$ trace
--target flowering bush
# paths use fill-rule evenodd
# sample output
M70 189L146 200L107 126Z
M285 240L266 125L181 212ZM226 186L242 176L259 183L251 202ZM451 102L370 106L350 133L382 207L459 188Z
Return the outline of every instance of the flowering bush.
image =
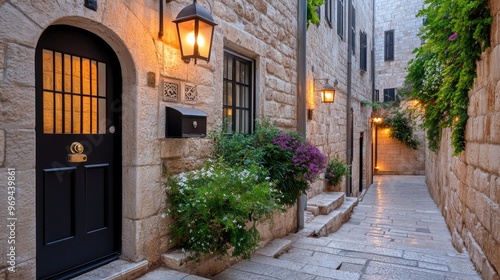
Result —
M334 159L328 162L324 176L327 183L334 186L339 186L344 176L348 176L350 175L350 171L348 165L341 159L337 157L334 158Z
M277 209L281 209L277 202L282 198L281 194L274 188L274 184L265 169L257 165L242 166L238 165L229 165L220 161L209 161L203 169L168 177L166 189L170 204L167 213L174 221L169 225L172 236L172 241L181 244L183 250L188 250L193 253L193 257L197 259L204 254L226 255L228 249L234 247L232 256L242 256L248 258L258 244L259 238L259 233L255 227L255 222L264 218Z
M297 171L298 179L307 182L312 182L325 170L327 157L319 151L319 149L310 143L302 140L299 136L291 133L287 134L280 132L271 140L282 150L292 152L292 158L291 160L294 166Z
M306 191L310 183L317 179L319 174L323 172L326 166L327 157L319 151L319 149L303 139L299 134L290 132L284 133L268 122L263 122L258 124L255 133L248 135L235 134L229 135L222 133L213 136L215 140L214 156L219 157L230 164L237 165L241 165L256 164L267 170L272 181L276 182L275 188L283 194L283 198L278 203L289 206L294 204L298 196Z

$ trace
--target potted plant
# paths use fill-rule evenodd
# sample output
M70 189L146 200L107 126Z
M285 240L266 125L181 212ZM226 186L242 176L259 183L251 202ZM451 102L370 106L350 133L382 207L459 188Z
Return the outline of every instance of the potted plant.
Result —
M350 171L349 166L343 160L338 157L336 157L328 162L325 173L326 190L329 191L341 191L338 189L342 181L344 176L350 176Z

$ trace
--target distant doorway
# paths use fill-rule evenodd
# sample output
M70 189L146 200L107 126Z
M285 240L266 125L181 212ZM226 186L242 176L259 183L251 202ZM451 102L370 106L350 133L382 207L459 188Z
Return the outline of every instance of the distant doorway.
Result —
M360 195L363 190L363 186L364 170L364 163L363 159L364 159L363 155L364 149L363 150L364 144L364 133L362 132L360 133L359 148L360 146L359 153L359 194L360 192Z

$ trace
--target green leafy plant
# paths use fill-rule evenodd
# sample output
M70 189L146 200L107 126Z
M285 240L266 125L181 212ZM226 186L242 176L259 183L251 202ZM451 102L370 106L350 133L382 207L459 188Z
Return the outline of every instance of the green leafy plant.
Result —
M414 136L413 129L414 125L411 118L408 114L407 110L403 109L399 107L392 107L395 108L388 113L384 115L383 119L383 123L381 125L382 128L389 128L390 130L389 136L403 143L407 147L415 150L419 148L420 143Z
M324 178L325 176L325 181L330 185L336 186L336 187L340 185L345 175L346 176L350 176L350 171L349 166L345 163L346 162L338 157L336 157L331 160L328 163L326 168Z
M230 134L223 132L211 133L214 143L213 159L207 162L203 169L176 175L167 175L166 190L169 207L167 213L173 220L169 226L172 236L172 240L193 254L193 258L198 259L204 254L227 255L228 249L233 248L232 256L241 256L248 258L258 245L259 235L254 223L269 216L273 211L286 209L283 207L295 204L297 197L306 191L309 183L317 179L326 167L326 157L314 146L295 133L284 133L268 122L257 123L256 133L250 135Z
M423 125L426 130L430 149L436 151L439 145L442 128L452 127L452 143L455 155L465 150L465 128L468 118L467 111L469 102L468 93L476 76L476 63L480 58L482 53L489 45L490 27L492 20L486 0L426 0L424 7L416 16L427 18L420 32L420 36L424 42L422 46L414 50L416 56L409 64L406 82L408 89L408 95L413 99L419 100L423 110Z
M363 104L372 106L374 110L374 115L380 116L383 121L382 123L378 124L381 128L386 128L390 129L389 136L403 143L406 147L417 150L421 142L415 138L413 131L416 126L414 112L419 111L414 108L410 108L405 104L404 100L399 100L397 101L383 103L366 101L362 101ZM404 88L397 91L401 94L408 90Z
M305 193L311 182L315 181L324 170L326 166L326 156L310 143L306 141L299 135L293 132L282 132L277 128L268 122L265 121L257 124L257 128L254 134L248 135L234 134L228 135L223 132L213 135L214 141L214 157L219 158L230 164L243 166L256 164L269 171L269 175L272 181L276 182L275 186L283 195L283 199L278 202L288 206L295 204L297 198L300 194Z
M316 12L317 8L321 7L325 2L325 0L307 0L307 26L309 26L311 24L316 24L320 23L320 19L317 14Z
M194 259L198 260L204 254L226 255L229 248L234 248L232 255L248 258L258 245L259 239L259 233L255 226L256 222L268 216L274 211L282 208L277 202L282 196L276 189L266 170L257 165L230 165L221 161L209 161L202 169L185 173L175 176L169 176L166 185L166 191L169 201L169 206L167 213L173 221L169 226L172 236L172 241L181 245L183 249L189 251Z

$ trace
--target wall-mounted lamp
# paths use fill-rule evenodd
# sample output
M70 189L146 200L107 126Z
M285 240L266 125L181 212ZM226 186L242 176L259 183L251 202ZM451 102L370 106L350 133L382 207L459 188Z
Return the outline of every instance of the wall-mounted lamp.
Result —
M193 57L196 65L197 59L208 61L210 60L211 48L213 38L214 28L217 24L215 23L211 14L204 8L197 4L197 0L194 0L192 4L182 9L173 22L176 23L181 52L181 58L188 64ZM165 0L169 2L173 0Z
M375 124L381 124L383 120L381 117L373 117L372 120Z
M373 113L372 111L372 122L377 125L378 125L382 124L383 120L383 119L379 112L378 111L374 111Z
M326 81L319 89L319 90L321 94L321 102L324 103L332 103L334 102L335 92L335 87L338 83L337 79L334 79L334 86L330 85L329 83L329 79L314 79L314 82L319 81Z

